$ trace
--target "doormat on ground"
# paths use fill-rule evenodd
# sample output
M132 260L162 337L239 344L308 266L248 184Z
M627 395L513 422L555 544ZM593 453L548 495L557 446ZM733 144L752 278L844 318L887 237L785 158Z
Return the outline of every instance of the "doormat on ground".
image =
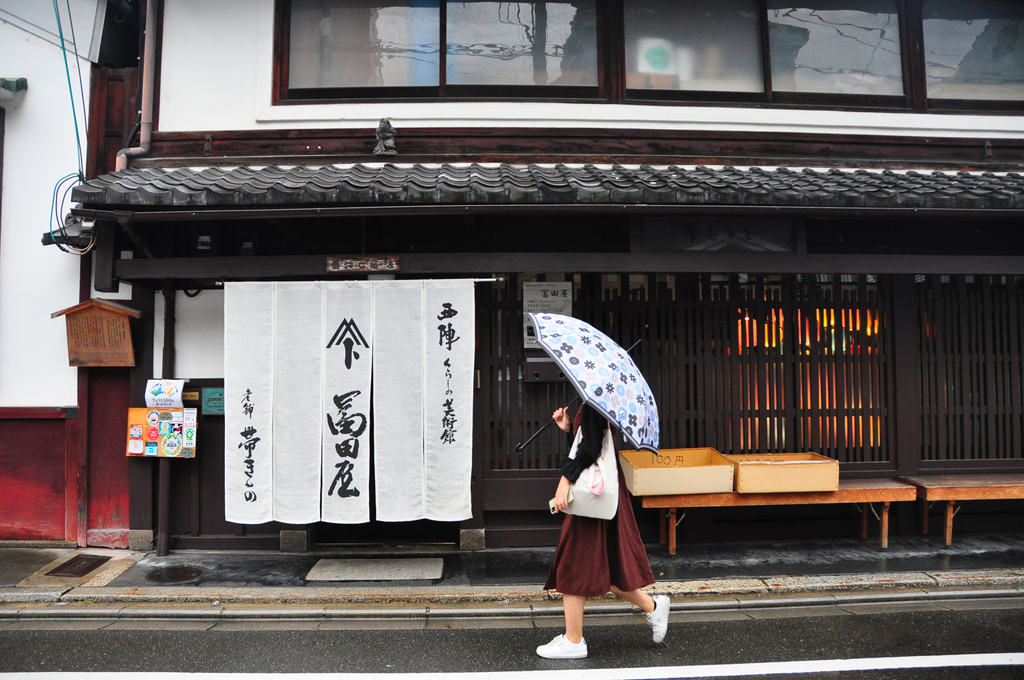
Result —
M443 571L443 558L389 558L385 559L320 559L306 576L306 581L383 581L432 580L441 579Z

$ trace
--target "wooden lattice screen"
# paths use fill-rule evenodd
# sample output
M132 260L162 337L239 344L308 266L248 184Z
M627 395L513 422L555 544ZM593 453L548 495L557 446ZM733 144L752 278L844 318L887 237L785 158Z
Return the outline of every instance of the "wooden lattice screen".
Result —
M889 285L885 277L837 275L583 275L577 277L573 312L628 348L639 338L642 342L632 354L651 384L662 418L662 448L712 446L725 453L816 451L845 463L892 463L894 434L891 417L894 392L888 313ZM482 295L480 313L481 399L485 400L485 435L477 441L488 450L491 471L542 470L555 468L565 448L565 437L553 426L520 453L513 449L549 419L553 410L576 396L567 383L532 383L523 381L521 278L513 273L492 287L490 299Z
M1014 276L918 276L917 281L918 323L921 364L922 461L985 460L1022 459L1022 390L1024 385L1021 358L1024 329L1022 289Z

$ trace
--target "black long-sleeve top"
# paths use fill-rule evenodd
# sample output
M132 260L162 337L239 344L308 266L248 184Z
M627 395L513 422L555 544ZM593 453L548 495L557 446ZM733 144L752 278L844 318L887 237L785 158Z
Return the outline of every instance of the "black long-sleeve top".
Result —
M583 434L574 459L566 455L561 462L560 469L563 476L573 483L577 480L582 471L591 466L600 456L604 435L604 431L608 426L608 421L597 411L587 404L583 404L577 415L578 424L574 422L574 427L581 429ZM575 428L572 433L575 437Z

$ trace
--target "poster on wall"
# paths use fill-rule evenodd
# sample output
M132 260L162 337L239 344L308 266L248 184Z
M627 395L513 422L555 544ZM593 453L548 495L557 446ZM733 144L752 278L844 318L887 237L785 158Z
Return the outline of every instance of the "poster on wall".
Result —
M572 282L525 282L523 286L524 345L525 349L541 349L535 338L535 329L529 318L529 313L554 313L568 316L572 316L573 286Z
M141 407L128 409L127 457L142 457L194 458L196 451L197 423L197 408L162 408Z

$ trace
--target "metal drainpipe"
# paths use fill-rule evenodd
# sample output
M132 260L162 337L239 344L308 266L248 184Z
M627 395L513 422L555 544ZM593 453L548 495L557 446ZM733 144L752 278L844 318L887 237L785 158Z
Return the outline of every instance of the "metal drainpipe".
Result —
M151 146L155 76L156 20L158 0L146 0L146 13L145 36L143 52L143 81L141 110L140 143L139 147L130 147L122 149L117 152L115 170L122 171L128 168L130 157L136 157L145 155L149 153Z
M159 558L169 554L170 490L171 467L169 458L159 457L158 462L157 528L156 553ZM175 289L171 283L164 283L162 291L165 304L164 333L161 374L164 379L172 379L175 374Z

